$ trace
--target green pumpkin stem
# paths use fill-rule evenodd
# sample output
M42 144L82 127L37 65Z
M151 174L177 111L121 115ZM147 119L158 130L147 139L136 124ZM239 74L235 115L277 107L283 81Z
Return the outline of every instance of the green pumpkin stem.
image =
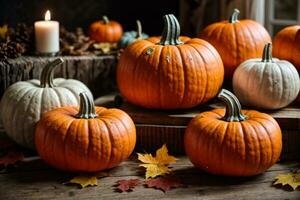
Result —
M262 59L262 62L272 62L272 45L271 43L267 43L264 47Z
M79 94L80 98L80 105L78 114L76 116L77 118L84 119L97 118L98 116L95 111L95 107L93 99L86 94L88 93L83 92Z
M104 15L102 18L102 19L104 23L104 24L108 24L109 22L109 18L108 17Z
M225 103L226 107L226 110L225 115L222 119L225 121L230 122L237 122L246 120L248 118L244 115L243 115L241 111L241 107L240 103L235 95L229 91L224 89L223 88L219 94L218 93L218 98Z
M174 15L172 14L168 14L163 17L164 23L164 27L160 42L157 44L164 45L176 45L183 44L183 42L179 40L180 32L180 26L178 21Z
M43 69L41 73L40 80L40 85L42 88L51 87L51 88L55 86L53 82L54 70L58 65L64 62L65 61L61 58L58 58L53 61L52 61L46 65Z
M140 21L138 20L136 21L137 29L136 39L142 39L142 26Z
M232 23L236 23L238 20L238 16L240 13L240 11L239 10L235 8L233 11L233 12L229 18L229 22Z

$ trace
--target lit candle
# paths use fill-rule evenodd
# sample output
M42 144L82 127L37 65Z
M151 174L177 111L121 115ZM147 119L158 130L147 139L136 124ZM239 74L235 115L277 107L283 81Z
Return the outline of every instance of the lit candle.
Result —
M47 54L54 54L58 52L59 50L59 23L56 21L51 21L51 15L49 9L45 14L45 21L39 21L35 22L34 27L35 27L35 31L36 49L38 53Z

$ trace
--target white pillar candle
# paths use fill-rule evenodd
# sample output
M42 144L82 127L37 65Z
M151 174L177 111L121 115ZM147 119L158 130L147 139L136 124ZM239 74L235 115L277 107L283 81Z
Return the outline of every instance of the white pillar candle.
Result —
M49 9L45 15L45 21L38 21L34 23L35 31L35 33L36 49L38 53L43 53L47 54L48 53L52 54L53 53L57 53L59 50L59 23L56 21L51 21L51 17Z

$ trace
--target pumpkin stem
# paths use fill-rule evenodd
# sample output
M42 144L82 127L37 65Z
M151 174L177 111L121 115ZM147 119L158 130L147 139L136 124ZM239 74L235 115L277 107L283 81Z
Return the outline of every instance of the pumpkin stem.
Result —
M164 23L164 27L160 42L157 44L164 45L176 45L183 44L183 42L179 40L180 32L180 26L178 21L174 15L172 14L168 14L163 17Z
M138 20L136 20L137 28L136 40L137 39L142 39L142 26L140 21Z
M239 10L235 8L233 11L233 12L230 17L229 20L230 23L236 23L238 20L238 16L240 13L240 11Z
M61 58L58 58L53 61L52 61L46 65L43 69L41 73L40 80L40 86L43 88L47 87L51 87L51 88L55 86L53 82L53 78L54 70L58 65L64 62L65 61Z
M220 93L218 94L218 98L225 103L226 107L226 110L225 115L222 119L228 122L237 122L246 120L247 118L246 116L242 114L241 110L241 106L239 101L235 95L229 91L225 89L222 89Z
M78 118L84 119L97 118L98 116L95 111L95 107L93 99L88 96L86 92L83 92L79 94L80 98L80 105L78 114L75 116Z
M267 43L264 47L262 59L262 62L272 62L272 45L271 43Z
M104 15L102 18L103 22L105 23L103 24L108 24L109 22L109 21L108 17Z

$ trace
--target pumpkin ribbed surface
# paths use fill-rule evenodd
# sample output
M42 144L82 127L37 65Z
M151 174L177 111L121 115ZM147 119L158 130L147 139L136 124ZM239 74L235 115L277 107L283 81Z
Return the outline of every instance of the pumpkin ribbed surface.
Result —
M189 123L184 135L184 142L186 154L194 165L208 172L219 175L240 176L249 176L261 173L270 167L278 161L282 147L282 137L280 128L276 121L269 115L252 110L240 110L240 105L235 96L231 94L234 101L230 100L226 105L226 109L215 109L211 111L204 112L198 115Z
M248 59L252 58L256 58L260 57L263 51L265 44L272 41L269 34L263 26L256 22L252 20L237 20L237 19L231 22L227 20L225 21L219 22L212 24L207 27L199 34L199 38L203 39L207 41L215 47L220 55L224 64L226 78L231 79L235 69L243 62Z
M140 40L127 47L120 57L117 69L117 81L121 94L131 103L148 108L163 109L172 109L189 108L206 102L215 96L219 90L223 82L224 71L222 61L219 55L212 45L205 41L197 38L191 39L187 37L179 37L179 26L171 27L179 23L173 15L168 15L164 17L168 23L164 30L162 38L154 37L144 40Z
M122 111L117 109L108 109L101 107L95 107L96 113L98 117L91 119L81 119L75 117L78 112L78 107L63 107L47 112L40 121L37 126L35 139L38 153L47 163L56 168L68 171L85 172L92 172L110 168L118 165L121 161L126 160L134 149L136 139L134 123L128 115Z
M273 43L273 55L278 58L282 59L287 60L293 64L294 64L298 71L299 73L300 71L300 49L299 45L300 41L300 28L299 24L294 26L290 26L285 28L278 32L274 38Z
M79 105L79 98L78 94L82 92L87 92L88 96L92 97L90 90L81 82L76 80L59 78L55 79L53 77L54 70L58 64L64 61L60 58L53 61L48 63L43 69L39 80L20 81L10 86L5 92L0 103L0 114L4 128L8 136L14 140L14 141L23 146L34 149L35 148L34 139L34 131L36 123L38 122L43 113L58 107L75 105Z

